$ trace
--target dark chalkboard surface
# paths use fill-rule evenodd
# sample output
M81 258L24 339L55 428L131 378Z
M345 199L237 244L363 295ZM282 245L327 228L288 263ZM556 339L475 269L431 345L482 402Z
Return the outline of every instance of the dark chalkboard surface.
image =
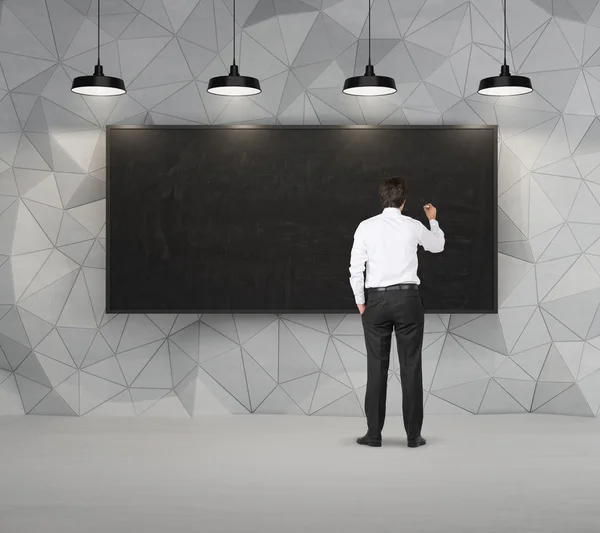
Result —
M383 177L404 176L409 182L409 199L404 213L427 223L421 206L429 201L438 207L438 218L446 236L446 251L438 255L421 252L419 273L423 298L428 312L497 312L497 267L496 192L497 140L495 127L137 127L109 127L107 311L113 312L340 312L356 310L348 279L349 256L354 231L361 220L379 213L378 184Z

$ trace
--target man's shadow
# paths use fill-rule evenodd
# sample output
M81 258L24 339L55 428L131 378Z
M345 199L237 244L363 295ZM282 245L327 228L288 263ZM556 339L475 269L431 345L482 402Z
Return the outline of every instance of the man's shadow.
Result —
M382 447L398 447L407 448L407 439L400 437L383 437ZM445 442L444 440L436 437L425 437L427 444L421 448L425 449L432 445L436 446ZM355 439L351 440L350 439L346 440L346 438L343 443L344 445L353 446L358 448L358 446Z

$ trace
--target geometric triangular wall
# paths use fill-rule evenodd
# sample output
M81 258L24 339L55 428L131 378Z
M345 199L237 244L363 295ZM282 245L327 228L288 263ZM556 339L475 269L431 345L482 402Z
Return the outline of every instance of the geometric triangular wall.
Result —
M364 69L366 10L349 10L346 2L250 2L240 16L244 69L261 80L264 92L241 103L207 94L208 78L225 72L222 58L229 53L229 30L210 2L188 2L181 10L169 2L126 2L111 15L101 33L106 71L125 78L129 94L111 102L73 95L68 89L73 77L89 71L95 59L91 36L97 21L85 2L70 2L74 9L63 10L32 0L0 4L3 31L9 22L20 30L0 33L0 414L191 416L203 413L283 413L356 416L362 413L366 379L366 354L359 315L105 315L102 287L106 254L105 199L105 127L109 124L217 124L258 122L276 124L499 124L499 316L432 315L427 318L423 362L429 412L493 413L530 411L592 416L599 414L600 354L600 58L596 15L563 19L571 10L544 11L543 2L524 0L518 23L509 28L513 71L532 76L534 94L497 101L476 95L478 79L497 74L502 46L495 9L471 9L461 2L416 2L399 9L394 1L374 3L372 58L378 72L395 77L399 91L391 97L362 100L341 94L343 79ZM401 391L396 350L390 365L390 412L399 414Z

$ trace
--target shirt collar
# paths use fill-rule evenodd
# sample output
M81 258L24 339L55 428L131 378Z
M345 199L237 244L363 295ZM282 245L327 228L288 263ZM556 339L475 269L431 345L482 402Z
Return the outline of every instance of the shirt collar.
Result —
M401 211L397 208L392 207L388 207L383 209L382 215L387 217L402 216L402 215Z

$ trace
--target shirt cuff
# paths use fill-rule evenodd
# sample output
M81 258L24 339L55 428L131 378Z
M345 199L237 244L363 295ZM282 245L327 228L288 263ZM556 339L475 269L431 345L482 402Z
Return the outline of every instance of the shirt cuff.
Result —
M437 220L435 219L429 221L430 227L431 228L435 227L439 227L439 224Z
M360 295L356 295L355 297L355 301L357 305L361 305L365 304L365 299L364 294Z

